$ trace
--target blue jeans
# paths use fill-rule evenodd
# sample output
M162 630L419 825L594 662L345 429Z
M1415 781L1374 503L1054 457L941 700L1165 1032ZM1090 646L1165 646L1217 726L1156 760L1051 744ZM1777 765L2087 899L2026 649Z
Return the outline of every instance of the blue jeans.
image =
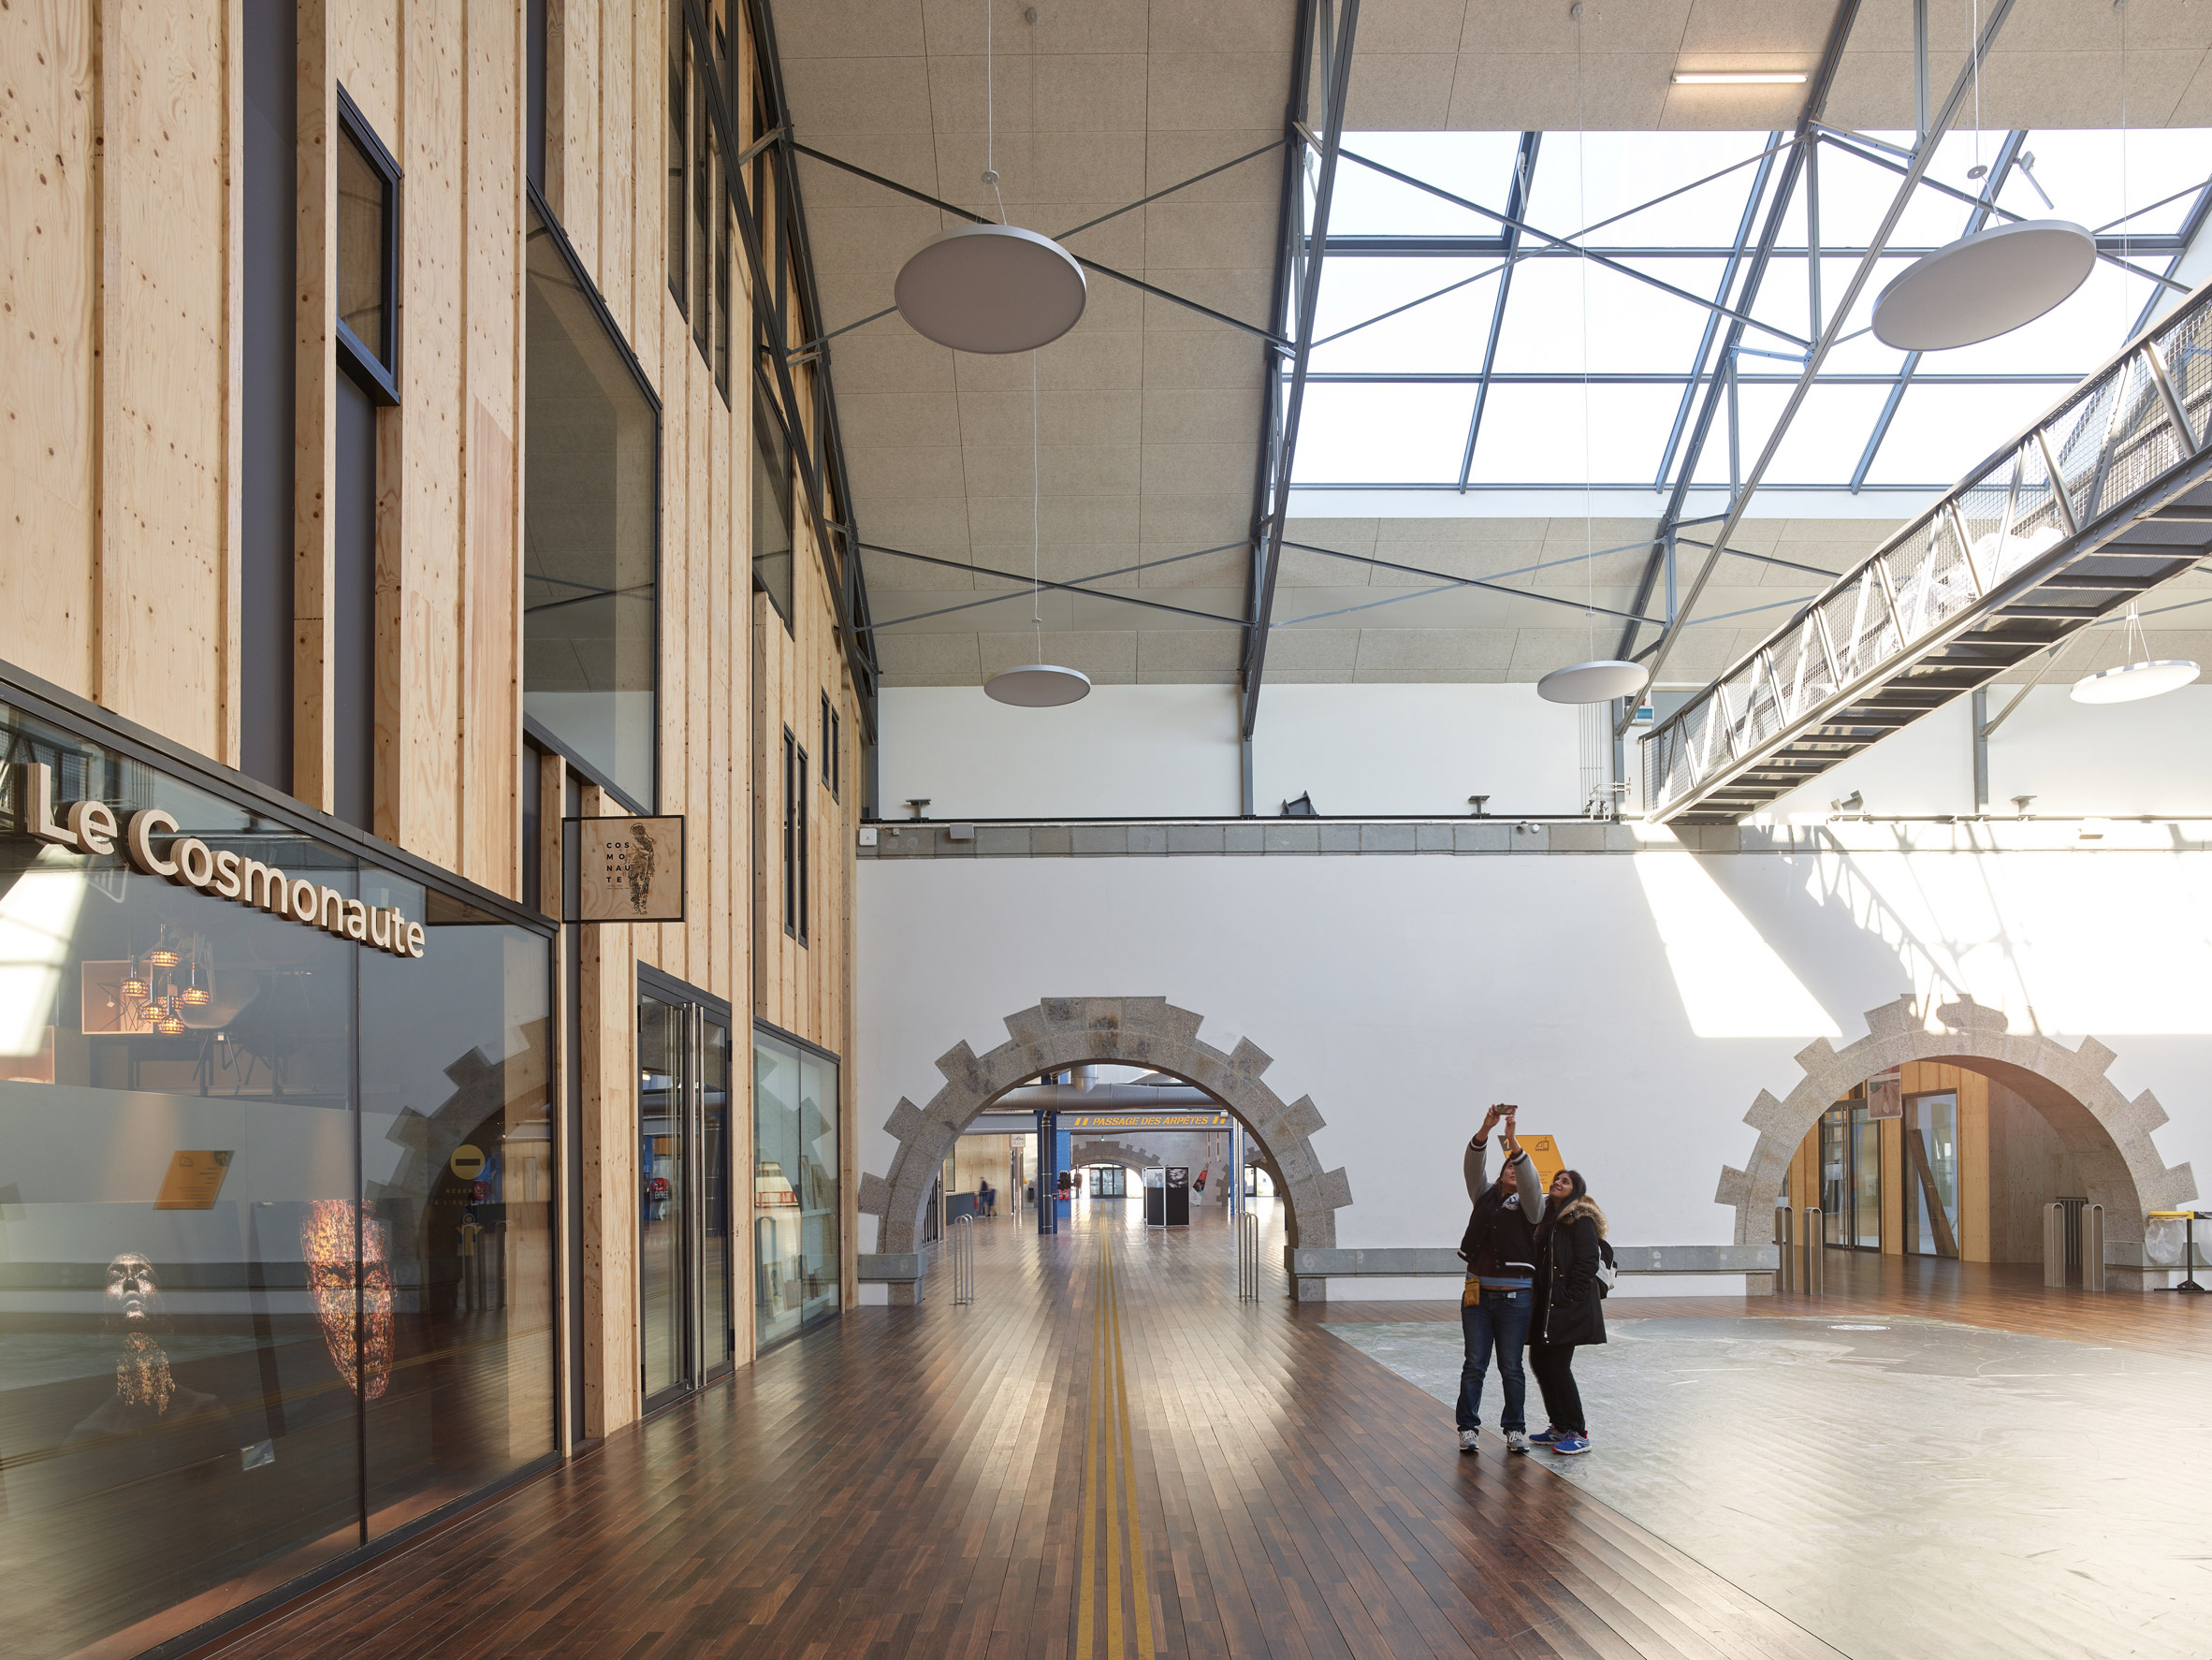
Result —
M1504 1394L1502 1431L1525 1431L1524 1408L1526 1389L1523 1351L1532 1318L1532 1290L1484 1289L1477 1303L1462 1306L1464 1356L1455 1417L1459 1430L1471 1430L1480 1426L1479 1408L1485 1375L1494 1349Z

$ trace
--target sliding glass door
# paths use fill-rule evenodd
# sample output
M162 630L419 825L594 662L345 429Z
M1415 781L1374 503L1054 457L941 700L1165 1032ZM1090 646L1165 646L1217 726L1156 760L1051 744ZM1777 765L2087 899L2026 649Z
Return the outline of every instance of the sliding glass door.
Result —
M648 1409L679 1396L730 1365L734 1359L731 1219L732 1169L729 1015L726 1006L652 970L640 968L637 1020L639 1335L642 1393Z

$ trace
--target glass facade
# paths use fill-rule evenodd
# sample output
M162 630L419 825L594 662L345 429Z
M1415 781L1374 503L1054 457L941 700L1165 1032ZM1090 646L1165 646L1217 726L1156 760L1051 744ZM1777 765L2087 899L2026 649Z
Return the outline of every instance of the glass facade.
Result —
M1864 1099L1842 1100L1825 1113L1820 1122L1821 1200L1826 1245L1839 1247L1880 1250L1881 1121L1871 1119Z
M525 711L568 753L613 782L638 810L652 810L656 798L659 412L555 230L531 212L528 258L525 489Z
M1905 1189L1911 1200L1904 1208L1905 1253L1953 1258L1958 1257L1959 1201L1958 1109L1956 1090L1917 1095L1906 1100L1902 1124L1906 1157Z
M755 1205L753 1225L757 1347L763 1347L836 1315L839 1308L839 1230L838 1061L776 1033L755 1029L754 1041Z
M165 1641L555 1450L548 939L33 717L0 705L7 766L0 850L0 1593L10 1654L133 1652ZM55 845L67 802L106 804L73 815L99 853Z

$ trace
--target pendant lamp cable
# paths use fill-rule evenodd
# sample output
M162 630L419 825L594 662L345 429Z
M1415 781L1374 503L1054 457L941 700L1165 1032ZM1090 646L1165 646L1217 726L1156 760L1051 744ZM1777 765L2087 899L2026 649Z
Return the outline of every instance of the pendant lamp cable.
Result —
M2125 0L2114 0L2114 9L2119 13L2119 160L2121 260L2132 259L2129 179L2128 37L2128 14ZM2127 284L2115 284L2122 323L2121 333L2123 339L2128 331L2128 300Z
M1978 178L1982 176L1981 146L1983 119L1980 82L1981 55L1978 0L1971 0L1969 51L1972 72L1974 109L1973 153L1974 170L1971 177Z
M995 46L991 0L983 0L986 27L986 167L981 180L992 189L1001 225L1008 223L999 184L999 176L995 164Z
M1581 401L1585 520L1585 587L1586 655L1594 660L1594 553L1590 339L1587 250L1579 252L1578 266L1582 370ZM1575 26L1578 132L1577 156L1578 224L1590 224L1587 207L1587 127L1584 97L1583 5L1578 0L1569 10Z
M1034 347L1031 351L1032 475L1033 604L1033 623L1036 633L1037 653L1036 661L1042 662L1041 586L1040 452L1037 375L1037 353Z

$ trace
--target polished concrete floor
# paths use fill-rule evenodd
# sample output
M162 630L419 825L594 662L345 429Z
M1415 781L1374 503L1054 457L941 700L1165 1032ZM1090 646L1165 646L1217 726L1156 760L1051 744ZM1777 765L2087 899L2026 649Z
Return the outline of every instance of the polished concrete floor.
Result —
M1229 1231L1216 1214L1186 1231L1144 1230L1134 1201L1086 1201L1056 1240L1012 1217L978 1226L978 1300L953 1306L939 1283L921 1309L859 1309L247 1636L232 1655L1015 1656L1104 1660L1129 1655L1726 1657L2212 1654L2212 1610L2193 1502L2212 1443L2197 1404L2212 1377L2212 1315L2192 1299L2090 1298L1998 1272L1842 1262L1825 1299L1622 1300L1613 1342L1579 1362L1599 1449L1582 1462L1455 1453L1447 1395L1456 1373L1456 1309L1448 1303L1288 1304L1272 1227L1262 1303L1237 1303Z

